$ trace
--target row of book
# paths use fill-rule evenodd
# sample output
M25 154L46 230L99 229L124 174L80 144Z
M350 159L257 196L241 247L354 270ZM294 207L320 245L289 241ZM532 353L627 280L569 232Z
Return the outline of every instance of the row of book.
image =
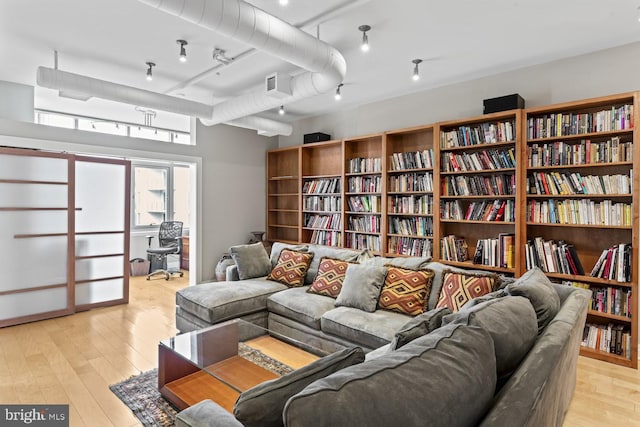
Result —
M339 196L305 196L303 200L303 206L304 210L309 211L337 212L340 212L342 209L342 198Z
M433 197L430 195L422 195L418 196L414 195L410 196L398 196L388 196L388 203L387 210L389 214L420 214L433 215Z
M388 185L388 192L433 192L433 174L428 172L426 173L417 173L405 174L389 176Z
M585 273L574 246L562 240L556 242L553 240L545 240L541 237L537 237L526 242L525 249L525 260L527 270L538 266L543 272L577 275L584 275Z
M441 200L440 205L440 218L444 219L455 220L462 220L464 216L463 215L462 207L459 201L455 200L453 201Z
M426 149L422 151L410 152L403 152L393 153L389 158L389 163L392 171L415 169L433 168L433 149Z
M497 238L490 238L478 239L472 261L472 263L496 267L509 268L515 268L515 235L507 233L500 233Z
M376 215L365 215L361 216L349 216L348 221L348 226L350 231L367 232L376 233L380 233L380 216Z
M585 324L583 338L581 344L584 347L600 351L625 357L630 360L632 352L631 337L630 331L624 325L611 323L607 325L595 324Z
M351 196L347 198L348 207L350 212L366 212L379 213L381 208L381 203L380 196L362 195L364 196Z
M455 129L448 131L443 131L441 137L441 148L448 148L469 146L481 144L501 142L515 141L515 121L501 121L490 123L481 123L476 125L466 126L461 126Z
M496 200L492 201L484 200L482 201L475 201L469 204L465 218L466 220L485 221L490 221L501 222L499 221L511 222L515 221L515 200Z
M601 287L591 286L590 289L592 291L591 306L592 310L619 316L631 318L632 316L632 301L633 295L631 289L627 289L615 287Z
M582 176L579 172L569 173L561 173L556 171L550 172L535 172L528 177L527 184L527 194L552 195L566 195L585 194L589 195L612 194L631 194L632 190L633 172L631 169L628 176L624 174L606 175L588 175Z
M515 174L496 174L488 176L475 175L471 176L462 175L454 176L445 176L442 182L442 195L447 196L472 196L485 195L489 196L498 195L514 195L516 188L516 181Z
M620 243L603 250L592 270L590 276L612 280L619 282L631 282L631 269L632 264L631 259L632 255L631 244Z
M305 214L305 227L315 229L336 230L340 230L342 227L342 218L341 214L324 215L312 214Z
M367 192L372 193L377 192L381 192L381 187L382 179L379 175L377 176L362 176L350 177L348 180L348 192L353 193L358 193Z
M403 237L393 236L388 239L388 247L387 249L389 253L409 256L426 257L432 257L432 241L427 239L419 239L408 237Z
M321 179L314 179L305 181L303 187L303 194L333 194L341 192L341 187L340 178L323 178Z
M348 160L348 168L347 166L348 173L376 173L382 171L382 165L381 158L354 158Z
M407 236L433 236L433 217L411 217L409 218L393 217L389 219L388 229L390 234L399 234Z
M631 141L621 142L620 137L615 137L608 140L593 142L589 139L585 139L578 141L572 141L571 143L560 141L542 144L532 143L528 148L528 167L534 167L560 166L594 164L602 164L620 162L631 162L633 157L633 144Z
M338 247L342 247L342 233L338 231L314 230L310 239L310 243L328 246Z
M381 252L381 240L379 236L373 235L362 234L346 233L345 242L345 247L355 249L361 250L366 249L376 252Z
M527 222L537 223L588 225L627 226L632 226L632 212L631 205L620 202L616 203L610 200L596 201L588 199L570 200L558 200L551 199L544 201L540 201L532 200L527 203Z
M573 135L577 135L585 133L604 132L608 131L629 129L633 128L633 105L627 104L617 107L614 106L609 109L605 109L595 112L546 114L538 117L529 118L527 122L528 134L528 139L546 138L558 136Z
M507 168L515 168L515 148L501 149L484 150L473 152L465 152L461 153L453 152L444 152L441 156L441 170L444 172L466 172L490 170L495 170Z
M468 257L468 246L466 241L463 237L459 237L454 235L449 235L442 238L440 243L441 245L441 251L440 255L443 260L448 261L453 261L462 262L467 261Z

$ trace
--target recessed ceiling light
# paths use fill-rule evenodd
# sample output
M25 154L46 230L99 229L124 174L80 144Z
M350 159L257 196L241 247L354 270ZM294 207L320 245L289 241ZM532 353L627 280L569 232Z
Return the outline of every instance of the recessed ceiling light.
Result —
M284 6L288 5L289 1L287 0L279 0L280 5Z

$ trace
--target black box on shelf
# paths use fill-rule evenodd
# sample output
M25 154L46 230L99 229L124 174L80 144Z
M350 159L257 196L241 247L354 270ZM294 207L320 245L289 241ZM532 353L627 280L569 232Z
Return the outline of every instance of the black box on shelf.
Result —
M510 95L504 96L488 99L483 100L484 110L484 114L494 113L497 112L515 109L521 109L525 107L525 100L518 94L514 94Z
M323 141L327 141L331 139L331 135L319 132L315 132L315 133L304 134L304 141L303 139L304 144L311 143L319 142Z

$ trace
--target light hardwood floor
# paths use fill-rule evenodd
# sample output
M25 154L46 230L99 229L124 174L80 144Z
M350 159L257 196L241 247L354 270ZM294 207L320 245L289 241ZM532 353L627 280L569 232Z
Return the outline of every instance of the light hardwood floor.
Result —
M0 403L70 403L70 426L136 426L140 424L125 405L107 389L109 385L157 366L157 342L176 333L174 317L175 303L175 291L187 285L188 279L172 278L169 282L161 279L146 281L144 277L131 279L130 301L127 305L98 309L65 317L0 329ZM578 365L577 388L565 423L567 427L640 426L640 372L581 357Z

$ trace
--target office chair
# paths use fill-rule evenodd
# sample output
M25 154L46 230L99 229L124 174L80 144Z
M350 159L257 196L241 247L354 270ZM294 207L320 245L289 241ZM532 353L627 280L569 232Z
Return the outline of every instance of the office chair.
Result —
M167 255L174 254L180 254L182 251L182 236L183 222L179 221L166 221L161 223L158 236L159 243L159 247L155 248L148 247L147 251L147 255L150 262L152 271L146 278L147 280L156 275L164 275L165 280L169 280L173 274L179 274L181 278L184 273L177 268L167 269Z

